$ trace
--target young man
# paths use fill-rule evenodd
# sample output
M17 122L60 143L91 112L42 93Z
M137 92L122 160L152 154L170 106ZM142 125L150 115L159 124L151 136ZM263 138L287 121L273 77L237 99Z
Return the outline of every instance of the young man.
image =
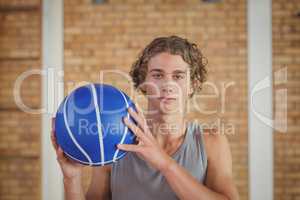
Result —
M232 160L229 145L225 135L204 133L197 122L188 122L185 115L188 99L201 89L202 84L206 77L206 70L202 55L196 44L190 43L188 40L175 36L157 38L147 45L133 65L130 74L133 80L135 88L147 96L148 104L146 112L128 110L137 123L136 125L126 120L123 121L134 133L137 137L139 143L130 145L119 145L118 148L129 152L124 158L108 166L93 168L92 180L87 194L83 194L81 183L81 172L82 166L71 161L65 157L61 149L56 145L54 133L52 135L52 141L57 153L57 158L63 173L66 198L72 200L78 199L97 200L103 199L124 200L136 199L147 200L155 199L160 200L186 199L197 200L238 200L238 193L232 177Z

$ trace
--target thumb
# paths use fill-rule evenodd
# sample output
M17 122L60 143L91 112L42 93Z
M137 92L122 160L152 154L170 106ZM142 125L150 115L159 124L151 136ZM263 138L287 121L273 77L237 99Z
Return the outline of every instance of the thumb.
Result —
M57 158L58 162L64 162L66 158L65 159L64 153L60 146L59 146L57 150Z

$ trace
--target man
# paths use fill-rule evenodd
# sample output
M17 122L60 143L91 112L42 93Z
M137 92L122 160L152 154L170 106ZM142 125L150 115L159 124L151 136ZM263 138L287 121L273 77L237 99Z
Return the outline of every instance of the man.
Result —
M232 160L229 145L225 135L207 133L203 132L199 123L186 121L186 106L189 98L199 91L206 77L205 63L203 63L203 57L197 45L177 36L156 38L144 49L132 67L130 74L133 80L135 88L146 95L148 102L145 115L139 107L137 112L129 110L130 115L136 120L136 125L124 119L124 123L137 135L138 143L130 145L118 145L119 149L128 151L127 155L117 162L107 166L93 168L92 180L88 192L84 196L81 185L81 165L67 159L56 143L54 134L52 134L52 141L57 153L57 158L63 172L66 199L84 199L91 200L110 199L117 200L126 199L157 200L164 199L234 200L238 199L238 193L232 177Z

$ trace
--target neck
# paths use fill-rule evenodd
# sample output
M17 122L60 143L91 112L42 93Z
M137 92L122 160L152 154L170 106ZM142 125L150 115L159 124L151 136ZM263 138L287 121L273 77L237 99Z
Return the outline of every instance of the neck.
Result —
M157 138L169 139L173 139L178 138L184 135L186 127L186 120L182 114L164 114L160 113L158 114L149 114L146 116L148 124L149 127L153 135Z
M169 154L170 154L174 153L174 149L177 149L184 139L185 134L187 126L186 121L186 119L181 115L163 115L159 114L161 115L147 115L147 123L151 132L157 141L160 146Z

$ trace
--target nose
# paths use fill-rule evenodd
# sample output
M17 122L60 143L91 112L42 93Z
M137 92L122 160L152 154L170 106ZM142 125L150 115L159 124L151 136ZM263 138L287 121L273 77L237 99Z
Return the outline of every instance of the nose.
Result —
M162 87L162 89L161 87L163 93L168 94L174 94L176 89L176 84L174 82L168 81L170 82L165 82Z
M173 75L170 73L165 75L163 80L162 81L161 88L161 92L166 95L175 94L176 90L177 90L178 86L174 80L173 79Z
M174 92L174 90L170 85L166 85L168 86L164 86L162 89L162 92L165 93L169 94Z

